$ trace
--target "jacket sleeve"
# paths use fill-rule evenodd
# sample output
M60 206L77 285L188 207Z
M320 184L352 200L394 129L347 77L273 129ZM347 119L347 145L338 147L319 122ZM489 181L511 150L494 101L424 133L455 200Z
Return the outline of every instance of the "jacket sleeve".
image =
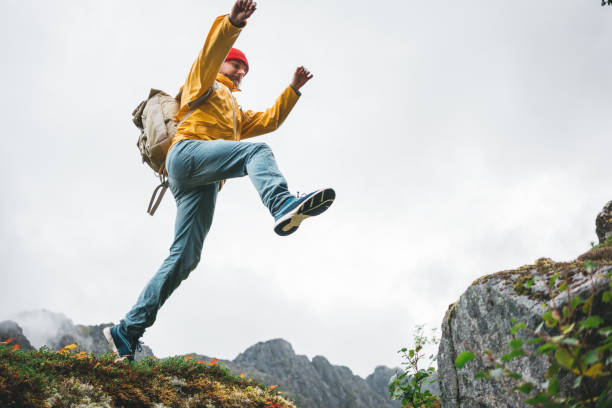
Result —
M240 27L233 25L229 19L229 15L224 15L216 18L209 32L203 47L197 58L192 65L186 81L184 85L181 100L181 109L185 109L185 105L193 101L205 93L212 85L222 64L245 24Z
M242 116L241 139L245 139L274 131L281 125L297 102L299 94L289 85L277 99L274 105L263 112L256 112L249 110L245 111L241 111Z

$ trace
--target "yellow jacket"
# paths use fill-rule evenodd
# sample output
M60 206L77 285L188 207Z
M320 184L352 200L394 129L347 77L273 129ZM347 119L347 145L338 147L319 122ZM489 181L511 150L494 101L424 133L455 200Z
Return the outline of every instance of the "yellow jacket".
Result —
M170 146L184 139L209 140L221 139L232 140L241 140L273 131L281 125L299 98L298 93L289 85L277 99L274 105L263 112L242 111L231 92L239 91L230 79L219 73L220 68L238 36L242 28L232 25L227 14L215 20L199 55L193 64L183 88L179 111L176 116L177 124L191 109L189 104L194 102L213 86L212 93L203 104L194 111L178 128Z

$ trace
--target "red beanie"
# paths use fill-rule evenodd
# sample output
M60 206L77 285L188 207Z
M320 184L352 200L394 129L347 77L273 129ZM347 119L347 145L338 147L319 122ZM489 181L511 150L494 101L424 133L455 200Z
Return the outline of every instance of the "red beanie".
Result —
M247 73L249 69L249 65L246 57L244 53L236 48L232 48L229 52L225 60L226 61L233 60L237 60L242 62L246 65L247 71Z

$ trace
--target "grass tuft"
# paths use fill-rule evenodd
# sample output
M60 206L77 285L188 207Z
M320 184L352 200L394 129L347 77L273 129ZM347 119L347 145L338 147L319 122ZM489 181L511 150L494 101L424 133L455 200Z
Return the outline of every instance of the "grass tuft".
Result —
M280 392L256 381L231 374L229 370L214 360L210 362L196 361L182 357L174 357L161 360L149 358L133 363L122 362L114 363L115 356L110 354L93 355L75 348L56 352L44 347L37 351L25 351L17 349L14 344L0 344L0 406L8 408L26 406L36 408L83 406L132 407L152 407L156 406L224 408L295 408L294 404L281 396Z

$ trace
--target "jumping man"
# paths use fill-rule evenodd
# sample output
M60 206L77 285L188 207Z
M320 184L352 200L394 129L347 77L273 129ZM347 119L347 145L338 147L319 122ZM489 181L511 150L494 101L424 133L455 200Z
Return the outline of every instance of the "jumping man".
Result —
M303 219L323 213L332 203L336 195L332 188L321 189L300 197L290 194L287 182L279 170L271 150L266 144L240 141L276 130L286 118L300 97L300 88L313 77L305 67L298 67L290 84L280 95L273 106L262 112L242 111L231 93L239 90L240 83L249 70L248 61L244 53L232 47L249 18L257 8L253 0L237 0L229 15L220 16L214 21L200 54L193 64L180 93L180 107L176 118L178 123L189 114L179 126L166 157L169 187L177 202L177 211L174 240L169 255L139 296L135 305L116 326L104 329L104 333L111 347L121 359L132 361L144 331L154 323L158 311L170 295L198 264L205 238L211 226L218 191L225 179L249 176L263 203L269 210L274 219L274 231L280 235L288 235L296 231Z

